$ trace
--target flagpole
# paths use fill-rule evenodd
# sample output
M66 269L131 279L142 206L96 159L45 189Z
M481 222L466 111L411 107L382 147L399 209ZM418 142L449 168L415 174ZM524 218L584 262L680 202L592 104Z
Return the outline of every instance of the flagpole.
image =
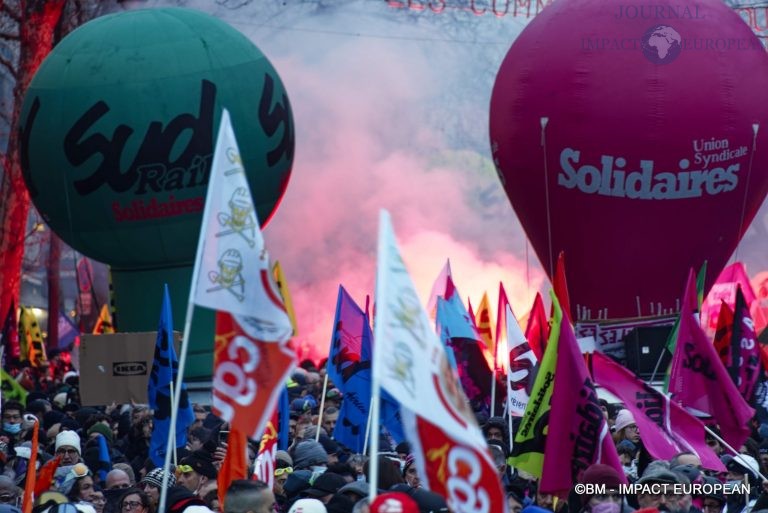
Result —
M386 326L381 317L386 312L387 308L378 308L374 324L374 339L372 365L371 425L372 434L369 461L369 501L373 501L376 497L379 471L378 464L380 413L381 389L381 379L380 358L376 358L377 348L379 353L385 340L384 330ZM377 246L376 299L386 297L385 277L388 270L384 268L383 263L388 252L386 232L384 228L385 223L389 221L389 213L382 209L379 215L379 230Z
M362 454L366 454L367 452L369 436L370 436L371 422L372 412L370 408L369 407L369 412L367 418L365 435L363 451Z
M495 411L496 389L496 374L497 370L496 365L496 361L495 363L496 358L494 356L494 367L492 375L491 399L490 417L495 417Z
M322 425L322 418L324 410L324 407L328 382L328 374L326 371L323 387L321 401L318 418L316 433L315 438L315 442L319 441L321 425ZM332 432L327 435L332 437Z
M209 205L212 198L208 195L211 185L216 178L212 164L206 192L206 197L191 280L179 359L177 380L175 390L181 390L185 368L195 304L193 303L200 272L200 263L202 259L206 232L205 228L208 224L210 213ZM164 470L158 511L165 513L166 505L170 471L171 447L176 428L181 393L174 395L172 403L170 425L163 468ZM226 121L229 122L229 112L223 108L212 163L217 161L216 157L221 149L218 143Z
M704 425L706 432L716 439L735 455L738 456L740 455L740 452L736 450L717 434L711 430L708 426ZM760 474L759 469L756 472L760 478L764 481L768 481L768 478L761 473Z
M177 455L177 445L175 429L174 428L173 432L172 448L173 446L173 458L174 466L177 465L178 460ZM172 404L174 404L174 385L172 380L169 385L170 387L170 399Z

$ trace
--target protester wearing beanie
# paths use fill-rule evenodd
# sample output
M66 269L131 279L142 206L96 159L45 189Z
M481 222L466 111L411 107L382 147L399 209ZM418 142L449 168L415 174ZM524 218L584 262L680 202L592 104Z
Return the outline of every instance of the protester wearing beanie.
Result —
M299 443L294 450L294 469L299 470L304 469L317 470L317 467L326 467L328 463L328 456L321 444L312 440L306 440Z
M623 409L618 412L614 426L614 440L617 444L624 440L628 440L635 444L637 444L640 440L640 435L632 413L628 409Z
M147 473L145 477L138 483L138 488L144 491L149 498L152 505L151 511L157 511L160 495L160 491L163 486L163 479L166 473L162 468L155 468ZM176 477L172 474L168 474L167 487L172 489L176 484Z
M114 440L113 437L114 436L111 428L105 424L101 422L97 422L92 426L88 429L87 434L89 438L92 438L99 434L103 435L110 446L112 445Z
M582 506L582 511L592 513L621 513L624 501L623 495L619 493L619 486L625 483L625 481L614 468L608 465L596 463L589 466L582 475L581 482L583 484L604 485L606 492L604 495L590 495L584 494L580 495Z
M56 436L55 443L55 454L60 457L61 455L60 466L64 466L73 465L81 461L81 445L80 438L75 431L63 431Z
M214 465L210 454L202 450L198 450L182 459L178 468L178 483L202 498L206 492L215 487L218 473Z

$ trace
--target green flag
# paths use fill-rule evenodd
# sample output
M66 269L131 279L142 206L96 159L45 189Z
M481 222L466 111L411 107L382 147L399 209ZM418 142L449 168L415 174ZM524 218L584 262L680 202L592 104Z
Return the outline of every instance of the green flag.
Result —
M3 369L0 369L0 388L2 391L2 396L4 401L14 400L26 405L26 402L28 391Z
M512 465L540 478L542 476L544 453L550 408L551 397L554 389L554 381L557 358L558 344L563 314L554 292L550 292L553 303L553 313L550 321L551 325L546 349L539 367L529 400L519 428L515 436L511 459Z

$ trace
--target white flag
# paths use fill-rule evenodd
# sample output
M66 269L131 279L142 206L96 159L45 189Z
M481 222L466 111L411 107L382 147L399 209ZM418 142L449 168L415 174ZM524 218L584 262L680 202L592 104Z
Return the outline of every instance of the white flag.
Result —
M521 417L523 416L529 400L530 381L532 380L532 371L537 362L536 358L527 341L512 311L511 307L507 302L506 307L506 327L508 350L507 395L507 408L511 415Z
M212 164L195 267L199 270L195 286L194 303L211 309L228 312L237 317L240 326L252 337L264 341L282 342L290 338L292 331L291 323L270 272L270 264L254 205L228 112L223 110Z
M379 377L381 385L388 392L405 408L424 416L450 433L463 439L470 437L484 446L484 439L456 375L450 365L445 350L433 328L402 259L392 228L388 212L382 212L380 223L376 293L376 320L374 341L373 370Z
M373 352L373 383L378 383L400 403L402 420L406 435L414 451L418 471L427 488L443 496L451 509L457 513L503 513L507 510L497 471L489 454L485 440L446 354L417 295L411 279L406 269L396 242L388 213L382 212L380 219L376 297L376 319Z

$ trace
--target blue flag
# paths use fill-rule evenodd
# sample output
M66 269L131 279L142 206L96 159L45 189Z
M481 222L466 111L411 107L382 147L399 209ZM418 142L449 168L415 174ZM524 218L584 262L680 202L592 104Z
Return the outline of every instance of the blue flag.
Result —
M79 330L69 318L61 312L59 312L58 325L58 349L65 350L71 346L75 341L75 340L80 334Z
M158 330L153 364L148 386L148 395L150 408L154 409L154 427L150 443L149 455L156 466L163 467L171 419L171 383L175 385L178 374L178 362L173 343L173 326L172 313L169 293L167 283L164 288L164 294ZM176 448L184 447L186 443L186 433L188 428L195 420L194 414L187 395L186 387L182 384L181 390L174 390L174 393L180 393L179 406L176 428Z
M100 434L97 435L98 449L98 469L97 469L99 477L103 484L106 480L107 473L112 469L111 457L105 437Z
M333 434L333 438L353 451L359 453L363 452L367 421L370 408L371 390L372 336L368 315L354 301L340 285L332 341L327 366L328 377L342 393L343 399L339 416ZM383 425L397 443L405 439L399 416L399 404L390 396L382 391L381 417Z
M278 419L279 429L277 446L279 450L287 450L289 443L290 413L290 403L287 386L284 386L278 399Z
M445 347L454 355L456 367L462 388L470 401L473 410L490 414L493 373L480 346L480 338L458 294L454 293L448 300L438 297L437 318L438 332ZM497 378L497 404L496 411L502 411L503 407L502 398L506 389L506 383Z

